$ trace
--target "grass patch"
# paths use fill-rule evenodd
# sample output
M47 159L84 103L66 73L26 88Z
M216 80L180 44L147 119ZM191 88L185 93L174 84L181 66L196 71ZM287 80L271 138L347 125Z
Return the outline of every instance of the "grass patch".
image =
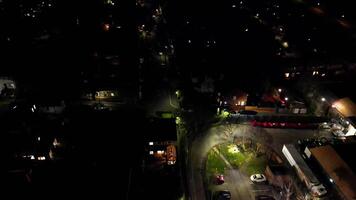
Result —
M209 151L206 163L206 169L207 177L210 177L215 174L223 174L225 170L226 166L222 159L215 152L211 150L212 151Z
M259 156L257 158L255 152L251 151L241 151L236 152L232 151L234 144L222 144L217 147L222 155L227 159L234 168L243 170L245 173L249 175L259 173L264 173L267 163L267 159L265 155Z
M248 161L244 167L245 168L244 171L249 175L260 173L264 173L267 163L267 161L266 156L258 156L260 157L255 157Z
M233 167L237 169L238 168L242 166L245 163L252 159L254 156L252 152L234 152L230 149L233 149L234 145L236 148L236 145L232 144L222 144L217 147L222 155L228 160Z

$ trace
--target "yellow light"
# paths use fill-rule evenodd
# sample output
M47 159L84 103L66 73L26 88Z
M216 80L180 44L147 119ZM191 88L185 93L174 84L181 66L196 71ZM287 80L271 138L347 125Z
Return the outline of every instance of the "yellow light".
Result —
M235 145L229 145L228 147L228 151L231 153L238 153L239 151L238 147Z
M288 42L283 42L282 45L284 48L288 48L289 46Z

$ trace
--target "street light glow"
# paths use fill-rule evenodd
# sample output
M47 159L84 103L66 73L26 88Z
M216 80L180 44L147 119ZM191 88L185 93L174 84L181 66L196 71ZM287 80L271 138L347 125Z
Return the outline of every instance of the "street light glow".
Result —
M286 100L284 101L288 101L288 97L283 98Z
M321 101L325 102L327 100L323 97L322 96Z
M282 92L282 89L280 88L279 87L278 92Z

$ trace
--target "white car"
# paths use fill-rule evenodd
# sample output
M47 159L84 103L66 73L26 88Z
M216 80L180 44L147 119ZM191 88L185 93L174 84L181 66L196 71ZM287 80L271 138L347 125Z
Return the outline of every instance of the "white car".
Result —
M253 174L255 175L251 175L250 178L252 182L261 183L261 182L265 182L266 180L266 179L265 175L261 174Z

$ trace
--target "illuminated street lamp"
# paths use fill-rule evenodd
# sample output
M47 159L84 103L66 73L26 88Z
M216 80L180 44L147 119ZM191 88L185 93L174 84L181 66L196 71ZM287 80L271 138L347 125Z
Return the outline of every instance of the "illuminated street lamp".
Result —
M281 93L282 91L281 87L280 89L279 87L278 92Z
M326 100L323 96L321 99L322 102L325 102Z
M288 101L288 97L285 97L284 100L287 101Z
M288 42L283 42L282 45L284 48L288 48L289 46Z

